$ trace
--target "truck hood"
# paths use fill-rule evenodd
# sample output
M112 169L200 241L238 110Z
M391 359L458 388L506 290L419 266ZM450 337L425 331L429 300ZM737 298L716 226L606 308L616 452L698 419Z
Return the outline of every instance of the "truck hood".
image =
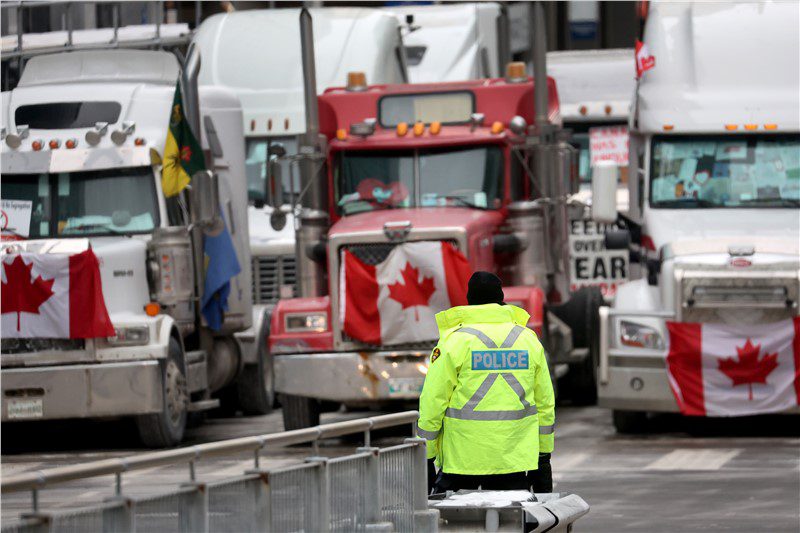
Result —
M495 211L456 207L426 208L388 209L361 213L344 217L334 224L328 234L332 237L345 234L367 234L383 232L385 224L409 222L411 231L434 229L440 231L446 231L451 228L455 231L473 233L480 227L496 225L501 218L501 214Z
M113 317L114 313L143 314L144 305L150 301L146 267L147 242L139 238L119 237L101 237L89 239L84 238L72 239L50 239L13 242L14 246L21 250L36 253L51 253L74 254L80 253L91 247L99 262L103 294L108 312Z
M800 214L797 209L670 209L648 210L645 216L645 226L644 233L650 236L657 250L666 245L673 247L675 255L683 255L678 251L687 247L681 243L693 243L690 249L695 250L705 247L707 252L720 251L727 253L728 245L742 245L771 242L780 242L784 253L797 253L800 236Z

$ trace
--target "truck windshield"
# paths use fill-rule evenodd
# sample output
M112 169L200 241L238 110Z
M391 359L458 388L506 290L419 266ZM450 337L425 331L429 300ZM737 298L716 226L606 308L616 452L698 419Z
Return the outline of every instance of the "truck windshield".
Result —
M5 174L2 179L3 237L20 238L45 238L59 236L75 236L149 233L159 224L159 215L153 170L149 167L136 167L82 172L43 174Z
M336 170L337 202L341 212L346 215L369 210L405 207L459 206L484 209L499 208L504 165L502 150L496 146L484 146L472 148L394 151L373 151L341 152Z
M652 146L650 205L655 208L800 207L800 135L760 135L696 136L662 136L654 138Z

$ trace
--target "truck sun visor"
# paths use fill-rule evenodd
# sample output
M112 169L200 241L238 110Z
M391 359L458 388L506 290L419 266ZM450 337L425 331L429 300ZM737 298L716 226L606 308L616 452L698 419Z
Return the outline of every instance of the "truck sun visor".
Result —
M117 102L97 101L95 102L61 102L41 104L23 105L15 109L15 123L28 125L31 129L65 129L94 127L96 123L101 122L112 124L117 123L121 110L121 105Z

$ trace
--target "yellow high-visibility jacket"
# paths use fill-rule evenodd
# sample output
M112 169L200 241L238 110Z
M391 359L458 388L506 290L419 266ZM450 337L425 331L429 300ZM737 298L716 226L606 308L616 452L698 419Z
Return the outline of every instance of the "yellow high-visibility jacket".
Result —
M529 319L528 312L511 305L488 304L455 307L436 315L441 338L433 351L420 399L418 435L428 441L428 458L435 458L445 473L477 475L510 473L538 469L538 453L552 452L554 445L554 393L543 348L535 333L525 327Z

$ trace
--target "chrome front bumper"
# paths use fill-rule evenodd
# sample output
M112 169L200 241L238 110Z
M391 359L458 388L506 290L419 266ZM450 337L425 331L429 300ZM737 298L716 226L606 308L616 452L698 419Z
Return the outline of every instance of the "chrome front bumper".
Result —
M330 353L278 355L274 356L275 388L278 393L342 402L354 402L396 400L414 400L419 397L428 367L428 352L382 351L378 352L338 352Z
M43 420L124 416L159 412L163 403L162 394L161 369L157 360L114 363L2 369L2 421Z

